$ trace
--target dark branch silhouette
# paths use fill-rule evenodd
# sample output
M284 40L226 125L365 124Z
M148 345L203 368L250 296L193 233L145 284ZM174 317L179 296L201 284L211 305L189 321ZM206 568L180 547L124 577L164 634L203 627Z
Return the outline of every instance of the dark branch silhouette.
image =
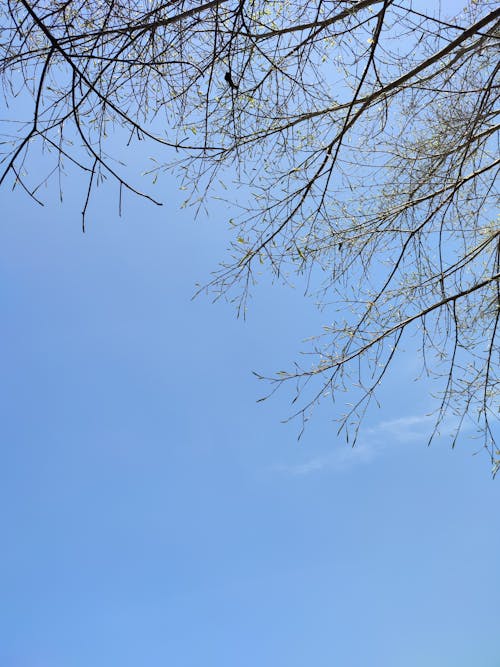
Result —
M305 363L270 378L275 388L292 384L297 415L305 424L313 407L328 395L336 402L346 391L355 396L347 410L334 413L352 443L367 409L407 340L418 341L419 372L436 386L434 435L444 430L456 441L459 434L477 431L496 471L500 461L494 433L499 407L500 227L495 207L498 203L500 10L493 0L472 3L456 16L415 10L407 0L322 1L226 0L197 1L68 0L8 0L0 7L0 72L6 105L2 120L0 183L28 194L37 204L63 183L66 174L78 171L84 176L81 207L83 223L91 213L95 188L117 183L120 207L124 191L161 203L152 193L155 183L173 168L188 191L187 205L208 206L209 195L226 196L225 180L238 183L230 222L236 234L228 259L205 288L233 300L244 313L252 284L263 270L282 282L302 281L324 309L326 327L311 343ZM134 145L147 140L154 155L150 163L138 167ZM32 152L43 151L46 172L30 169ZM147 185L137 185L142 171Z

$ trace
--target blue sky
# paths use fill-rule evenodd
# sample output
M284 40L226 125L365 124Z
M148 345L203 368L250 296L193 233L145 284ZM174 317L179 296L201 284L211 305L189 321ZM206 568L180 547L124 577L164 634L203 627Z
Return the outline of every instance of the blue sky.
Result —
M81 234L79 214L82 193L77 182L66 183L66 203L36 207L19 192L1 191L0 300L2 311L0 451L0 665L7 667L126 667L134 665L300 667L341 665L345 667L500 667L499 482L490 480L488 458L467 438L452 452L445 436L427 449L429 390L414 381L413 355L403 357L381 395L382 407L371 411L355 450L338 437L327 406L321 407L298 443L298 424L279 423L291 410L286 391L261 404L255 402L266 390L250 371L272 372L288 366L302 348L300 341L318 330L323 318L301 292L263 283L257 287L246 321L236 319L233 306L204 297L191 301L195 283L205 281L224 255L230 211L220 203L209 218L194 221L171 180L164 187L162 209L128 198L120 220L111 189L99 192L92 205L87 233Z

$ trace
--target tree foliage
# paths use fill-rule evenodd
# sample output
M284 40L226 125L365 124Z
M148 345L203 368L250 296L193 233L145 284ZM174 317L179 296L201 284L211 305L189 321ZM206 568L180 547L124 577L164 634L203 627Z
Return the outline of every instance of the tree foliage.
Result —
M440 15L435 5L401 0L209 0L7 0L2 9L1 71L6 104L16 110L16 99L31 111L28 119L4 119L2 181L21 188L38 201L42 184L63 174L70 162L86 175L82 224L95 187L105 179L117 181L121 194L126 189L155 201L150 191L143 192L120 163L124 149L146 139L164 149L164 159L143 167L152 179L171 168L190 193L189 202L203 204L210 193L220 193L219 181L233 180L236 215L231 219L236 234L227 260L208 287L235 300L241 309L258 273L267 270L284 281L301 274L325 308L329 323L315 340L308 361L270 379L278 386L293 382L298 415L306 421L313 406L327 394L335 399L345 389L358 391L357 400L339 422L354 441L364 413L402 344L403 337L418 333L423 373L435 377L438 389L433 436L445 420L452 421L454 439L471 420L481 435L495 468L500 465L493 432L498 413L498 336L500 308L500 229L493 206L498 199L496 179L500 165L498 145L500 9L492 0L477 0L454 15ZM42 147L46 160L46 173L30 173L30 154Z

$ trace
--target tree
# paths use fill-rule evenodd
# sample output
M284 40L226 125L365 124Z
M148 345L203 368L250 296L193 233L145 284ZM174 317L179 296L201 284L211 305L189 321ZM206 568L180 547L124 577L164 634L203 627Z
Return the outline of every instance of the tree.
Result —
M229 258L207 287L235 299L241 311L257 273L267 269L280 280L301 274L322 301L331 322L313 344L311 363L270 378L278 386L292 382L296 387L297 415L306 421L313 406L327 394L335 399L345 387L358 389L358 401L338 420L353 442L362 418L406 336L418 332L423 372L435 378L440 389L431 439L450 415L454 418L454 443L466 420L474 420L496 471L500 465L493 429L498 413L498 336L500 309L500 230L493 213L499 167L498 128L500 10L493 0L476 0L453 17L442 17L433 4L417 10L409 0L208 0L10 0L3 5L1 70L6 103L16 112L16 101L30 101L30 119L5 124L2 182L21 188L37 201L41 185L73 165L86 175L82 225L95 187L107 178L118 182L120 196L125 189L160 203L143 192L115 158L119 140L126 148L143 139L164 148L164 157L145 170L152 179L173 168L190 194L187 203L202 207L209 193L220 193L219 181L233 180L238 191L238 215L230 221L236 231ZM29 174L30 155L37 146L47 152L47 174Z

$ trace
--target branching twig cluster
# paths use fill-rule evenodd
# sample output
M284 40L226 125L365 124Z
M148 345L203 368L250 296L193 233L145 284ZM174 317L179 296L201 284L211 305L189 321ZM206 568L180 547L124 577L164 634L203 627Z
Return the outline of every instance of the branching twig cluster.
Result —
M296 383L299 414L305 422L311 408L325 395L356 387L360 397L340 423L354 439L363 414L387 372L407 332L418 330L423 371L442 379L434 435L450 412L456 417L455 439L465 419L476 421L494 465L500 465L493 432L498 413L498 323L500 312L500 230L494 209L498 169L500 8L492 1L471 2L456 18L413 9L411 1L375 0L212 0L208 2L145 0L8 0L3 8L0 65L7 105L29 102L30 119L5 121L1 182L11 182L39 201L39 187L73 163L87 178L82 213L83 225L95 186L109 178L125 189L160 203L135 185L112 153L119 136L127 146L145 139L165 147L165 160L148 171L152 178L173 166L191 189L193 203L217 189L218 179L236 179L241 216L233 222L236 234L229 262L216 273L209 287L219 294L232 294L241 308L262 265L284 280L294 272L309 276L327 309L334 309L333 321L316 341L311 363L270 379L278 385ZM37 145L46 151L47 172L30 174L30 156Z

